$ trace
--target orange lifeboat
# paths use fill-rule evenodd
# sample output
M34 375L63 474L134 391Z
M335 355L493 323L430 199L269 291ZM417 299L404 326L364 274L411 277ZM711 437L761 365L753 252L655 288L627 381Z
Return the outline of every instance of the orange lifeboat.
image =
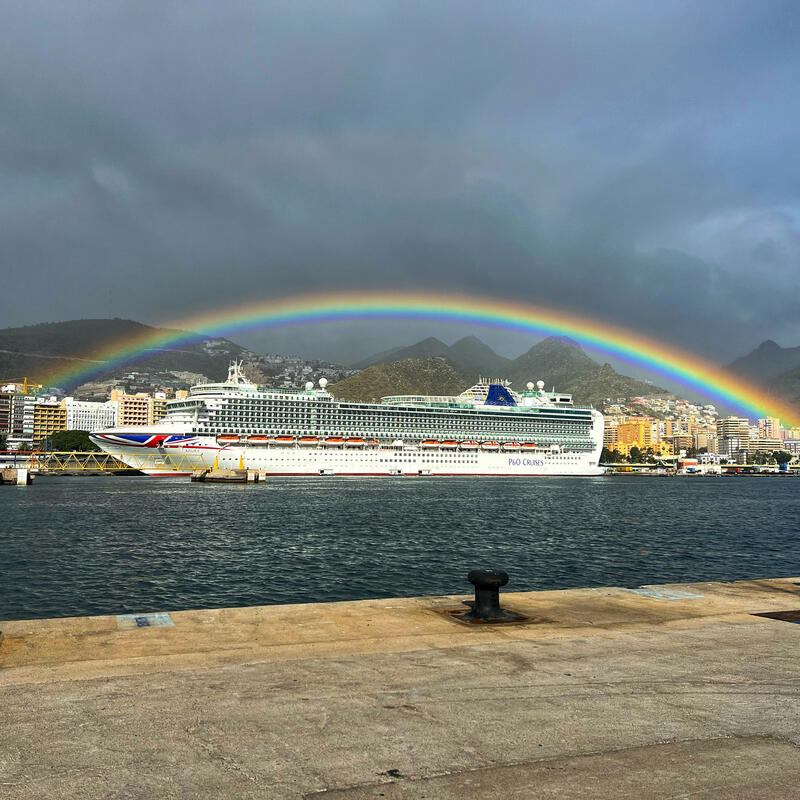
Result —
M428 449L433 448L439 448L440 444L439 440L429 439L431 440L423 440L420 447Z
M302 437L299 437L298 442L299 446L316 446L318 443L318 438L313 436L306 436Z
M358 437L350 437L345 440L345 447L363 447L365 444L365 439Z
M375 447L375 448L379 447L380 443L378 439L368 439L366 440L365 441L365 445L369 447Z
M442 449L456 449L458 446L458 441L454 440L442 440L440 445Z
M524 443L520 446L525 450L530 450L538 448L536 443Z
M324 445L327 447L341 447L344 443L344 439L341 437L329 437L324 440Z
M219 434L217 438L218 443L226 444L240 442L240 437L236 434Z
M481 449L485 451L495 451L499 450L500 446L498 442L494 441L489 441L481 443Z
M520 447L519 443L515 442L505 442L502 446L503 451L512 452L519 451Z
M265 445L269 442L270 437L266 435L251 435L247 437L248 444Z
M464 441L460 442L460 448L463 450L476 450L479 446L477 442L469 440L470 441Z
M277 445L286 446L291 445L295 443L295 437L286 435L280 436L274 436L273 442Z

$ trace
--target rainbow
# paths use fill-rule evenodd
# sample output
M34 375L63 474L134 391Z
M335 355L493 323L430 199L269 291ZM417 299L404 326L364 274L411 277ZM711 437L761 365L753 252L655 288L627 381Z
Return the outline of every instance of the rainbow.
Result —
M800 424L798 409L771 396L759 388L726 372L697 356L636 332L564 311L533 305L453 294L360 291L354 292L298 295L199 313L171 323L170 328L114 342L91 354L78 366L52 373L46 383L53 386L73 386L160 348L174 347L211 336L228 336L255 329L335 321L385 319L431 320L491 327L537 335L566 335L595 350L646 370L656 377L667 379L713 401L736 409L750 417L778 416L787 426Z

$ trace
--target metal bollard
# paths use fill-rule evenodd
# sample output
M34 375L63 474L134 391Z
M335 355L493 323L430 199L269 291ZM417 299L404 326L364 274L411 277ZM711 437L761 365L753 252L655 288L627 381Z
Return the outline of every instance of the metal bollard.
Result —
M499 589L508 583L509 577L505 571L499 570L473 570L468 573L468 579L475 587L475 600L472 610L463 615L465 619L487 622L509 621L519 615L504 611L501 607L499 600Z

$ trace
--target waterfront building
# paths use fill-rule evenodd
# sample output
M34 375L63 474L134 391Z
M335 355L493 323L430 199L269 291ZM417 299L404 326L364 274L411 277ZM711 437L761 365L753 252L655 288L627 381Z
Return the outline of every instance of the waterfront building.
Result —
M693 447L697 450L706 449L708 453L718 453L718 442L716 434L706 431L698 431L693 436Z
M760 437L758 438L751 438L744 449L749 453L761 452L770 453L777 451L784 450L784 441L779 438L774 438Z
M800 437L795 438L788 438L783 441L783 445L782 449L791 453L796 457L800 455Z
M112 401L102 402L81 401L68 396L61 402L66 412L66 430L79 430L88 431L108 428L117 425L117 405Z
M694 446L694 440L692 436L687 434L679 434L673 436L671 439L672 449L675 454L682 450L687 451Z
M644 453L649 449L656 455L670 454L673 450L668 442L660 438L659 421L648 417L626 419L618 424L616 449L624 455L628 455L634 446Z
M34 442L41 442L56 432L66 430L66 409L52 397L48 402L42 402L34 404L33 409L32 436Z
M11 434L11 416L12 394L4 392L0 394L0 434Z
M603 444L604 447L610 450L615 450L618 442L618 428L619 422L615 419L606 418L604 427Z

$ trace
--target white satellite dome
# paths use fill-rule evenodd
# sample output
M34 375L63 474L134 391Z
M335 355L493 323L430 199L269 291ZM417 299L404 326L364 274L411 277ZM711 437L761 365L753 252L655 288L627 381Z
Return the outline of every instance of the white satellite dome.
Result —
M313 382L309 381L305 383L305 390L310 392L313 388Z
M323 389L327 386L328 382L328 380L324 377L323 377L319 379L319 386Z
M543 380L538 380L536 385L537 385L538 390L540 390L540 391L544 389L545 384Z
M530 391L532 391L533 390L535 385L534 384L532 381L530 381L526 384L526 388Z

